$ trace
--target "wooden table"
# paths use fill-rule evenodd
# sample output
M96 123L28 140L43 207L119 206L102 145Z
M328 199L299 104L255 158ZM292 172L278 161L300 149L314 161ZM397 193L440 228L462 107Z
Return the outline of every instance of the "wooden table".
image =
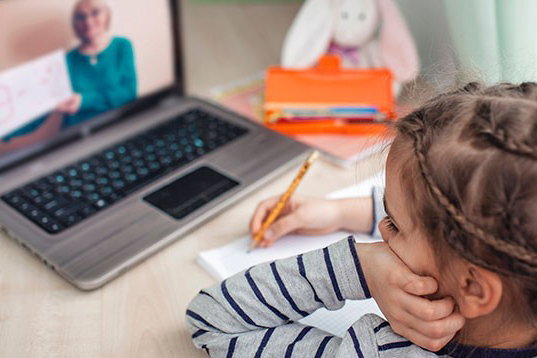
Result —
M264 198L284 191L298 169L298 165L287 173L188 235L129 271L102 288L91 292L78 291L9 238L0 235L0 357L204 357L205 353L194 348L184 322L184 312L192 297L202 288L216 282L194 262L199 251L219 246L247 233L248 222L257 203ZM203 95L212 86L243 77L277 61L283 36L298 8L299 4L211 5L195 5L185 2L183 9L187 83L190 92ZM378 171L384 162L380 155L362 162L356 167L343 169L321 160L314 165L298 189L299 193L319 196L354 183Z

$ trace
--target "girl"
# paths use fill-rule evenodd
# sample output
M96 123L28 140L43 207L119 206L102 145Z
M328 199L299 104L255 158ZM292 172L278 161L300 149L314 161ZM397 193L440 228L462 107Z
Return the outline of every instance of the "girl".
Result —
M537 357L537 221L534 217L537 206L537 84L525 83L519 86L504 84L486 88L472 83L460 90L439 96L399 121L396 126L397 134L387 158L384 203L387 215L379 225L384 244L355 244L350 237L324 249L254 267L200 293L192 302L186 313L196 346L207 349L211 356L251 356L424 357L448 356L453 357ZM433 353L396 334L397 332L419 344L420 331L434 331L443 325L425 328L409 325L398 328L374 315L366 315L356 322L342 339L293 322L323 306L333 310L339 308L345 299L384 298L389 295L390 285L384 273L385 266L394 267L398 259L414 272L433 277L439 284L429 298L451 297L456 305L456 313L449 315L452 330L459 330L455 338L438 352ZM295 230L326 230L351 226L353 213L357 222L368 222L358 215L366 214L367 205L351 207L348 203L298 199L289 206L286 225ZM256 229L267 205L262 204L252 221L252 229ZM392 308L398 322L411 322L402 318L406 311ZM439 339L431 349L439 350L446 342ZM420 312L409 311L405 315L420 316ZM320 225L315 218L322 218Z

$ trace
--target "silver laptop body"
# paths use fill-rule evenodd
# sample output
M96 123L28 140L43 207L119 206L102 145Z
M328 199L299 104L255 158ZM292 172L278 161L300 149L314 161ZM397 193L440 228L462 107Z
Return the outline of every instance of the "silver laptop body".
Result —
M5 202L0 199L0 222L3 230L11 237L32 252L53 270L80 289L89 290L99 287L206 221L219 212L284 171L291 165L304 157L308 148L288 138L278 134L219 106L197 98L184 97L180 92L169 91L150 106L137 111L124 120L118 121L99 131L82 131L82 136L78 139L28 159L0 172L0 196L123 140L144 132L157 125L196 108L246 129L247 133L219 148L161 177L75 225L55 234L48 233ZM189 189L180 187L185 177L191 177L200 172L200 168L223 178L234 185L180 219L161 209L147 199L159 196L161 200L177 197L177 206L182 205L180 192ZM172 0L172 9L177 10L178 4ZM173 205L174 201L168 201L167 206Z

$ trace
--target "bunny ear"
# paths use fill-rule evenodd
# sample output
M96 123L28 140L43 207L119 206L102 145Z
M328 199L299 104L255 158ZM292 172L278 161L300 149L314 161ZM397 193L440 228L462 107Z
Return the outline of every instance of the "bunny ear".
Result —
M419 60L415 44L406 24L397 7L392 0L379 0L378 3L382 21L382 25L380 31L380 49L384 62L392 71L395 79L399 81L406 81L414 79L419 71Z
M333 31L333 6L330 0L306 0L296 17L285 39L282 52L282 65L286 67L303 68L315 65L320 56L328 50Z

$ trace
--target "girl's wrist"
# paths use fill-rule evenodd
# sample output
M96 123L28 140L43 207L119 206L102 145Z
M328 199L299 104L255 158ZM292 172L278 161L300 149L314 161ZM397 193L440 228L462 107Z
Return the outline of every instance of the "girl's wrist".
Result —
M370 234L373 223L373 203L371 197L358 197L360 198L344 199L338 200L338 211L339 225L340 229L358 233Z
M337 199L339 200L330 200L331 204L332 204L336 219L336 222L334 223L337 228L337 230L344 230L345 228L345 207L344 203L342 199Z

